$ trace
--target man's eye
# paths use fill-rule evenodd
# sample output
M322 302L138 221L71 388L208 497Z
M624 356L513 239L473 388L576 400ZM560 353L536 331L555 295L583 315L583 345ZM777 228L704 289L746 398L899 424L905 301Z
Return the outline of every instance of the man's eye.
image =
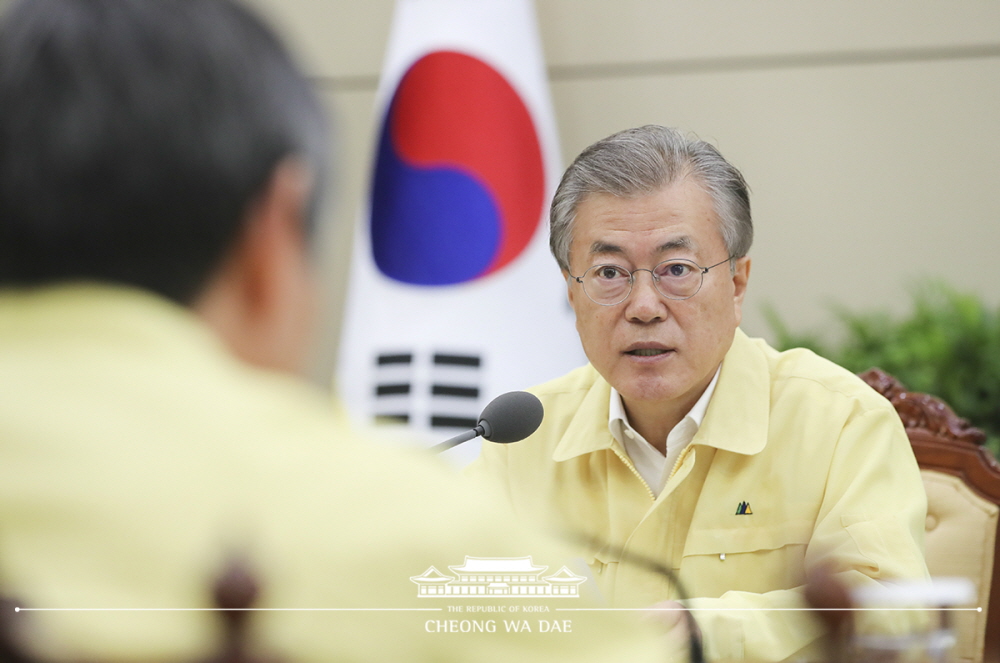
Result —
M662 266L662 267L658 272L662 277L681 278L689 275L694 270L690 265L683 263L669 263Z
M625 273L620 268L613 266L607 265L598 267L595 271L597 277L601 279L608 280L625 277Z

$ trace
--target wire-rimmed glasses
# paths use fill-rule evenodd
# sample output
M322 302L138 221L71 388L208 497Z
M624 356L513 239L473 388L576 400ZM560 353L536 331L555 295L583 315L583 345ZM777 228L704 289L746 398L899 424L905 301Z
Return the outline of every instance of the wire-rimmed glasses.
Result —
M631 271L618 265L610 264L601 264L592 266L580 276L569 275L572 279L581 284L586 295L597 304L607 306L619 304L629 298L635 279L635 274L642 271L650 272L655 289L664 297L675 300L683 300L692 297L700 291L706 273L710 270L731 261L732 257L728 257L724 260L708 267L702 267L689 260L683 259L672 259L661 262L652 269L636 269Z

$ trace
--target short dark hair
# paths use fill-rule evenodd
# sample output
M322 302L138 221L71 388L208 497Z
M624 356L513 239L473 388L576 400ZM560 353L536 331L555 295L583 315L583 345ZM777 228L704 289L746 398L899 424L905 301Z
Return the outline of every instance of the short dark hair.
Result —
M198 295L237 237L247 209L282 159L297 155L313 168L319 190L326 148L326 122L315 94L278 39L260 20L231 0L21 0L0 16L0 286L31 286L66 280L108 281L142 287L189 305Z

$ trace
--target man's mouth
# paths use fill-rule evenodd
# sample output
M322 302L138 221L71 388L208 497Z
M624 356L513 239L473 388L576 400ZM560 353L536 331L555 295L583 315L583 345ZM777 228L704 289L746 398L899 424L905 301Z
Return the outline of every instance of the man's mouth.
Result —
M626 354L637 356L654 356L668 353L672 350L657 348L641 348L627 351Z

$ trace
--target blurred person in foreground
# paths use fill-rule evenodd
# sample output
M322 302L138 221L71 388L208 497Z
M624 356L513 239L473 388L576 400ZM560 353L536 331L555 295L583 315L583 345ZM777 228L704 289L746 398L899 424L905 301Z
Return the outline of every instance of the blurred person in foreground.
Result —
M14 4L0 19L0 455L0 593L38 611L4 616L31 636L18 644L39 660L196 661L219 651L222 619L211 612L213 580L237 557L262 590L246 638L251 650L290 661L658 660L656 639L607 613L530 615L529 621L570 619L571 631L507 633L499 615L450 615L448 605L511 606L510 599L418 599L414 576L476 557L525 557L558 570L559 552L520 532L424 455L358 443L321 394L293 376L307 346L316 302L308 250L324 176L325 125L316 96L273 34L244 8L224 0L29 0ZM565 605L538 597L535 606Z
M646 559L673 569L692 599L686 602L701 628L707 659L770 661L822 657L821 625L804 610L803 589L809 570L821 565L847 586L928 575L922 552L926 499L918 469L899 417L888 402L851 373L805 350L778 352L738 329L750 272L751 220L748 188L741 173L707 143L657 125L619 132L587 148L568 168L552 201L550 246L564 276L588 365L535 389L547 412L539 431L517 445L486 445L468 474L482 481L495 480L520 515L544 514L556 527L590 542L579 546L607 600L618 607L667 606L680 595L663 574L650 571ZM899 615L874 615L861 629L899 628Z

